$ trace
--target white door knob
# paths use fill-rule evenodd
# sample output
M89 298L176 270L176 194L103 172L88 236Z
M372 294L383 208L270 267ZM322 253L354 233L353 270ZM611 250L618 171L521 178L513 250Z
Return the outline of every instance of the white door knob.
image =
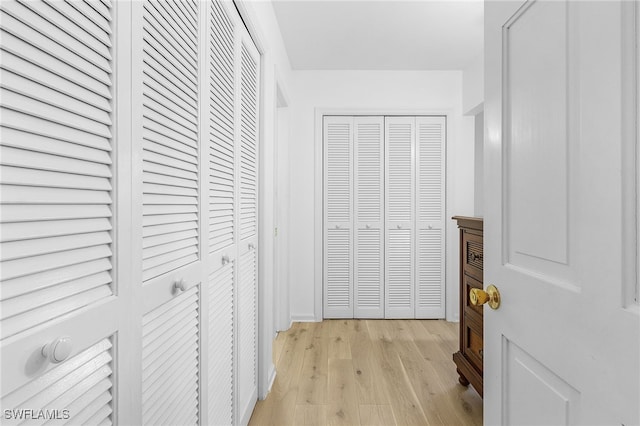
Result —
M47 344L42 347L42 353L43 357L47 358L50 362L55 363L60 363L66 360L70 355L72 351L72 346L70 337L66 336L62 336L64 337L59 337L50 343Z
M364 227L366 227L366 229L370 229L372 227L368 224Z
M402 229L402 225L397 225L397 229Z
M432 225L428 225L428 229L431 230L433 229L433 226Z
M225 254L225 255L222 256L222 265L225 265L229 263L230 261L230 260L229 256Z
M249 243L248 245L248 249L250 250L254 250L255 249L255 245L253 243Z
M186 290L187 290L187 284L184 278L181 279L176 281L175 280L174 287L175 289L180 291L182 292Z

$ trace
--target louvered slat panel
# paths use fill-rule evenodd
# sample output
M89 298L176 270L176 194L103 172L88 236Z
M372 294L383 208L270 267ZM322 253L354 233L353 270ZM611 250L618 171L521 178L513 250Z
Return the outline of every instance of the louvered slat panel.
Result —
M355 281L354 285L355 289L355 316L358 318L381 318L384 314L383 291L384 287L383 278L383 246L382 229L358 229L356 236L356 246Z
M186 425L197 424L199 415L198 397L199 387L199 299L198 286L194 286L177 297L151 311L143 317L142 337L142 422L149 425L174 424Z
M417 219L416 270L416 318L444 318L445 314L444 298L445 284L445 265L444 207L445 201L444 178L445 158L444 154L446 122L444 117L416 117L416 123L417 171L416 175L417 199L417 208L416 215Z
M210 300L209 309L209 350L210 368L208 376L209 384L209 424L216 425L229 425L234 424L233 418L234 398L233 386L234 376L234 323L233 319L234 309L234 292L235 264L232 262L219 269L209 276L209 296Z
M326 160L326 183L325 187L326 195L326 213L325 220L328 222L350 222L352 214L352 183L351 179L352 171L351 143L352 137L351 132L352 132L350 123L327 123L325 139Z
M326 240L325 281L325 301L327 309L352 309L352 300L351 269L352 262L351 255L351 233L349 229L328 229L325 236Z
M388 222L409 222L412 220L413 200L413 152L414 128L412 123L402 122L396 123L387 118L387 165L388 169L387 178L387 189L386 193L387 207L386 213Z
M145 1L144 6L143 40L143 165L143 280L146 281L199 260L198 236L183 231L198 229L198 129L197 78L198 56L197 33L191 29L197 28L197 15L189 15L191 28L185 26L185 16L171 4L157 1ZM174 214L190 210L191 214Z
M324 318L352 318L354 314L354 273L353 266L354 252L353 245L354 213L353 187L354 137L354 118L342 116L327 117L323 118L324 167Z
M355 128L355 143L357 148L355 154L355 163L356 171L355 175L356 189L356 215L357 221L361 223L374 222L380 222L382 218L383 186L383 147L382 118L377 122L359 122L356 117Z
M355 260L353 281L354 291L354 317L359 318L384 318L384 277L383 273L384 259L383 223L384 193L384 117L353 117L354 134L353 138L354 152L354 209L355 215L354 256Z
M112 390L114 381L112 359L112 343L110 338L106 338L96 344L72 357L35 379L10 393L2 397L2 407L6 410L33 410L39 414L41 409L45 418L33 419L29 424L43 424L47 419L47 412L62 419L66 418L64 423L75 424L87 424L87 420L91 419L97 424L103 422L107 424L112 424ZM19 420L9 418L4 415L2 424L17 424Z
M256 390L256 347L257 343L256 330L256 251L251 249L241 255L239 261L238 314L237 336L238 340L238 366L237 370L238 378L238 406L242 409L251 403L250 399Z
M417 268L417 295L416 312L417 316L422 317L429 314L433 315L442 310L444 285L443 281L442 234L441 230L437 229L423 229L419 231L417 245L418 245Z
M209 84L211 104L210 126L209 191L209 214L210 222L209 249L211 253L232 245L235 238L235 186L235 158L236 152L234 138L235 117L234 108L235 77L234 38L234 25L221 4L217 1L212 1L210 20L211 31L209 60L212 72Z
M418 215L419 221L432 222L438 222L442 220L443 212L443 156L444 118L440 117L427 117L418 122L418 140L417 140L419 155L418 156L418 181L417 185L418 191ZM431 120L425 122L426 118Z
M241 52L240 97L240 154L240 212L240 239L249 238L256 234L257 226L257 191L258 117L257 103L258 87L258 63L243 43Z
M99 38L86 28L110 27L110 8L105 7L99 16L78 15L66 7L53 9L43 2L20 2L9 0L1 4L2 56L1 84L2 88L0 175L2 209L0 319L3 339L98 302L111 295L111 189L111 34L102 32Z
M387 269L386 292L386 318L410 318L414 316L413 303L414 294L412 270L413 265L412 246L412 234L410 230L402 229L391 229L387 231L387 242L388 240L386 271Z
M415 254L414 250L415 168L415 117L385 117L386 182L385 187L385 230L386 234L385 293L385 318L414 318L414 284Z

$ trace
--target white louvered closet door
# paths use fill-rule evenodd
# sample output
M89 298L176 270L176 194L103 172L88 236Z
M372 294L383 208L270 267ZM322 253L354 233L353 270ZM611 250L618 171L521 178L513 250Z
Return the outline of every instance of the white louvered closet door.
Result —
M354 317L359 318L384 318L384 155L384 117L353 117L354 175L355 224L354 247Z
M414 160L415 138L415 117L385 117L385 150L386 156L385 169L386 173L385 192L386 251L385 290L385 318L413 318L415 314L414 309L415 296L414 285L414 255L415 233L414 225L415 199L415 164Z
M141 140L136 141L141 159L139 166L142 171L138 188L141 196L141 282L142 286L141 349L141 423L148 425L198 424L200 417L200 364L201 360L200 325L201 286L203 271L203 242L201 213L202 187L199 108L201 92L199 82L202 65L199 60L199 2L192 0L174 2L147 0L141 3L135 3L134 24L142 26L140 53L133 71L140 70L141 88Z
M209 425L226 425L235 424L234 385L235 350L234 345L234 326L235 298L237 287L238 214L237 177L239 150L237 145L238 99L238 31L234 11L226 7L234 5L227 2L211 1L208 20L209 30L208 51L209 71L209 96L210 104L208 138L209 151L208 164L209 194L208 198L209 244L209 268L208 287L209 307L208 318L209 340L208 352L209 370L204 378L208 381L208 405Z
M112 230L114 222L113 187L113 61L115 46L113 30L113 7L109 1L74 2L8 1L0 3L1 59L0 165L2 214L0 295L1 399L4 424L18 423L16 411L9 419L5 410L56 410L71 423L111 424L114 420L113 411L114 386L117 381L114 370L116 335L123 306L115 287ZM43 358L43 345L58 341L58 350L51 352L59 358Z
M445 229L444 225L445 203L444 192L445 174L445 145L446 117L416 117L416 201L417 205L416 218L417 229L416 252L416 293L415 314L416 318L444 318L445 314L444 296L445 292Z
M325 116L323 126L324 154L324 312L324 318L353 318L354 311L353 296L353 145L353 117L336 116L336 117Z
M237 412L239 423L247 423L257 400L257 306L258 214L258 194L259 122L259 90L260 56L245 26L240 27L239 73L239 121L237 125L238 139L238 213L239 223L238 272L236 328L237 338Z

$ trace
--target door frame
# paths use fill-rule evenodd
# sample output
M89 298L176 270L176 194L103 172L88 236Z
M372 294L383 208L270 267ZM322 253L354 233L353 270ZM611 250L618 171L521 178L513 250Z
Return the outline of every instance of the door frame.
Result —
M289 225L288 220L284 222L279 212L283 207L290 211L288 200L283 198L283 194L280 185L283 175L278 171L282 166L288 168L288 163L280 165L280 160L283 150L288 150L290 122L290 99L287 88L283 81L276 67L274 79L274 100L273 104L274 110L273 178L274 198L273 209L274 227L273 250L273 305L274 309L273 322L273 339L278 332L288 330L291 326L289 276L288 270L289 264L289 248L288 239ZM280 232L284 229L284 233ZM286 272L282 270L286 268Z
M458 293L456 278L459 265L459 260L454 250L458 236L455 226L446 219L456 214L450 210L453 203L455 192L451 177L454 173L455 167L451 151L456 144L461 132L457 130L462 124L462 113L459 119L453 108L415 109L387 108L345 108L319 107L315 109L314 140L314 290L314 316L295 318L299 321L318 322L324 319L323 304L323 274L324 240L323 229L324 213L324 182L323 175L324 165L323 116L446 116L445 164L445 299L445 317L447 321L457 322L459 317L454 315L458 301Z

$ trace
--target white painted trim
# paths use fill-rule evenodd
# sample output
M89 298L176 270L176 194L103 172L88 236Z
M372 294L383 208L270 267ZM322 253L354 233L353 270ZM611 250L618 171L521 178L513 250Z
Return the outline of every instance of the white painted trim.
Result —
M113 388L113 407L114 424L127 424L135 415L135 402L140 395L136 394L136 388L125 385L128 378L132 377L139 364L124 361L136 356L130 352L130 344L137 328L129 326L139 319L130 304L134 296L135 286L131 285L131 273L133 269L132 254L132 234L129 230L132 218L132 196L131 192L132 154L132 109L132 72L132 5L127 2L115 2L113 6L113 66L113 84L114 89L112 155L114 177L112 195L114 199L113 248L113 272L115 289L121 310L118 320L118 331L113 343L113 369L115 373Z
M291 322L290 327L296 322L320 322L323 320L321 319L318 320L314 315L292 315L292 319Z
M288 134L289 128L280 127L281 115L285 109L289 108L290 100L287 88L276 64L274 66L274 100L273 105L274 111L273 178L274 189L279 196L274 201L274 225L285 230L285 235L289 237L290 222L284 223L278 212L283 202L282 193L279 187L280 180L279 168L289 165L280 164L279 157L285 147L281 144L283 140L288 143L290 139ZM278 235L274 235L274 264L273 307L274 311L273 316L274 332L288 330L283 325L289 323L291 318L290 306L289 253L290 242L283 239L281 231ZM283 258L288 261L281 269ZM286 205L286 210L291 211L290 205ZM286 271L283 277L282 270ZM287 193L291 194L289 187Z
M237 422L238 425L248 425L254 410L255 402L257 399L257 390L249 400L246 406L242 408L238 407L239 417L238 415L240 421Z
M254 43L260 55L263 56L268 50L268 46L266 42L266 38L263 34L258 25L256 24L259 20L253 11L251 4L254 0L233 0L233 2L236 6L242 20L248 31L250 36Z
M463 114L466 116L475 116L480 113L484 111L484 102L481 102Z
M459 313L455 315L456 307L453 302L456 298L458 287L456 280L458 276L456 261L457 257L453 240L457 241L457 227L449 219L457 213L451 210L455 193L452 176L455 176L455 164L450 153L450 147L456 145L453 141L457 141L458 135L455 129L462 125L452 108L426 109L399 109L379 107L347 108L315 107L314 171L315 184L314 191L314 317L292 315L292 320L304 322L313 321L318 322L323 320L323 290L322 286L323 276L323 115L367 115L396 116L404 115L411 116L446 116L446 140L445 161L446 169L445 220L445 312L445 320L453 322L459 321Z

